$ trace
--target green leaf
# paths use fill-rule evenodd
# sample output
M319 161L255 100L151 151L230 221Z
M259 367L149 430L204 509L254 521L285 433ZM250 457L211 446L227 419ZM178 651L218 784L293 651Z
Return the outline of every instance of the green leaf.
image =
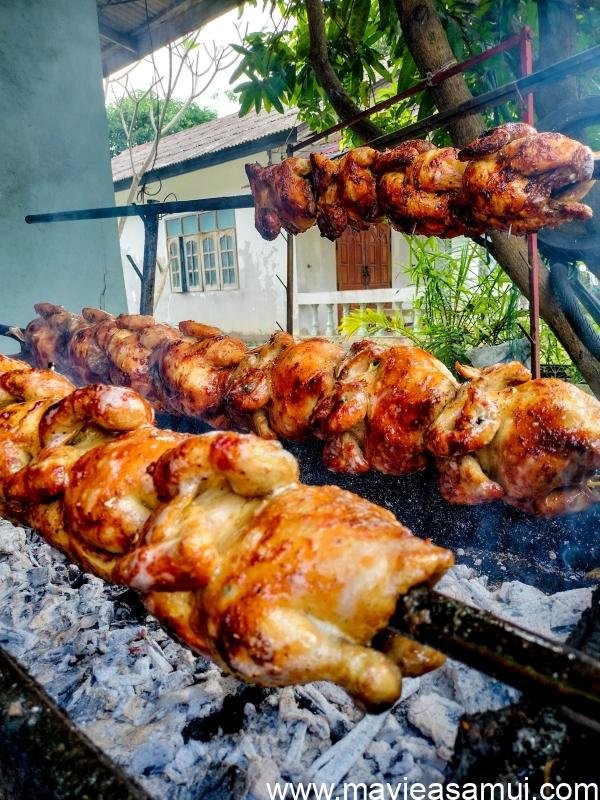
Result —
M249 112L254 102L254 94L249 87L240 97L241 103L240 102L239 116L246 116Z

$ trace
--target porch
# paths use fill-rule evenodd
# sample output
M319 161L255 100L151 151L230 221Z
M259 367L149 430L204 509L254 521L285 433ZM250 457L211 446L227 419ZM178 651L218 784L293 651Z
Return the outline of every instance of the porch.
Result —
M335 336L340 318L349 313L350 309L357 307L363 309L369 305L387 313L398 311L402 314L406 323L411 325L415 322L414 287L403 287L401 288L357 289L340 291L301 292L296 295L295 333L301 336Z

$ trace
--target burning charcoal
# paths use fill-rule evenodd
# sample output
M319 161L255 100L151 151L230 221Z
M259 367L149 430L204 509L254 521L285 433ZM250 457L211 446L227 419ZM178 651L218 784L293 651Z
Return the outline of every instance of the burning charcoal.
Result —
M474 713L484 708L493 709L502 707L515 700L518 695L517 691L498 681L492 680L480 673L452 660L448 660L444 670L452 682L453 694L458 704L468 713Z
M243 723L246 703L259 704L263 702L269 691L256 686L241 686L237 693L225 697L222 708L218 711L204 718L194 720L186 725L183 734L185 742L190 738L206 741L220 732L225 734L239 731Z
M344 778L357 759L362 755L366 748L377 735L389 711L382 714L376 715L366 714L360 722L352 729L348 735L334 745L312 764L309 770L310 779L316 783L330 783L337 784Z
M245 772L238 765L215 765L207 774L205 780L196 786L192 795L192 800L229 800L233 798L243 798L246 794L246 779Z
M550 616L549 625L552 631L553 635L559 638L565 638L568 632L574 627L581 615L590 605L590 590L585 588L580 589L574 589L560 594L552 604L550 612Z
M428 783L441 781L449 748L452 717L457 708L476 712L506 704L513 695L505 686L452 661L425 678L404 680L403 698L388 715L366 718L341 688L327 682L270 690L242 686L235 678L223 676L217 666L180 645L147 614L135 593L109 586L81 572L33 534L0 522L0 644L18 656L25 667L45 682L45 687L75 721L112 759L137 778L155 800L236 800L245 796L257 798L269 764L275 764L283 780L308 783L318 775L334 777L345 769L343 780L370 784L384 780ZM551 595L512 580L497 588L472 569L459 564L444 580L443 590L504 614L536 614L525 623L563 636L589 598L589 589L578 589ZM487 536L498 538L497 520L488 508ZM427 734L419 735L408 714L416 714ZM19 540L20 547L5 553L1 542ZM506 560L512 578L518 562ZM531 749L532 741L525 736L519 745ZM454 509L449 512L448 525L458 518ZM540 572L543 589L553 588ZM463 526L462 537L470 535L471 528ZM47 625L32 628L31 619ZM558 589L573 586L565 579ZM464 548L474 557L477 547ZM415 505L414 513L422 513L423 506ZM47 570L47 584L39 579ZM499 565L494 579L503 576ZM551 545L560 554L560 542Z

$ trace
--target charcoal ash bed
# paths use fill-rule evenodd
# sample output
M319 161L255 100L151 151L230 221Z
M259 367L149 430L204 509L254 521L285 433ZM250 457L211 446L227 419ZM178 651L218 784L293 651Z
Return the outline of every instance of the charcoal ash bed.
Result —
M136 780L152 798L268 798L268 783L311 782L327 784L391 782L436 783L442 781L452 755L459 715L503 707L516 696L511 689L451 660L440 670L422 678L405 680L403 699L389 712L376 716L363 714L340 688L324 682L275 690L243 685L174 640L145 612L134 593L116 588L84 573L32 533L3 522L0 528L0 645L10 652L116 767ZM445 592L558 638L564 638L590 601L591 589L582 586L551 595L513 579L495 587L470 567L459 564L439 586Z

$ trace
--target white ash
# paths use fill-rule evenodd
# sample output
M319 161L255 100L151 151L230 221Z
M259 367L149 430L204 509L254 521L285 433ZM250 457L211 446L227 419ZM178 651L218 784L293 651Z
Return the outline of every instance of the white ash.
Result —
M441 780L453 747L458 719L462 713L501 707L515 699L515 691L454 661L420 679L405 679L402 700L390 711L378 716L364 715L340 687L324 682L278 690L244 689L236 679L224 675L211 663L173 640L148 614L137 617L119 598L122 591L80 571L35 534L0 520L0 645L14 655L93 741L156 798L171 800L201 797L268 798L267 782L368 783L408 781L427 785ZM438 585L439 590L551 636L563 639L590 601L591 589L576 589L548 596L528 585L513 581L492 590L484 577L459 564ZM217 715L236 695L238 720L225 731L218 729L224 718Z

